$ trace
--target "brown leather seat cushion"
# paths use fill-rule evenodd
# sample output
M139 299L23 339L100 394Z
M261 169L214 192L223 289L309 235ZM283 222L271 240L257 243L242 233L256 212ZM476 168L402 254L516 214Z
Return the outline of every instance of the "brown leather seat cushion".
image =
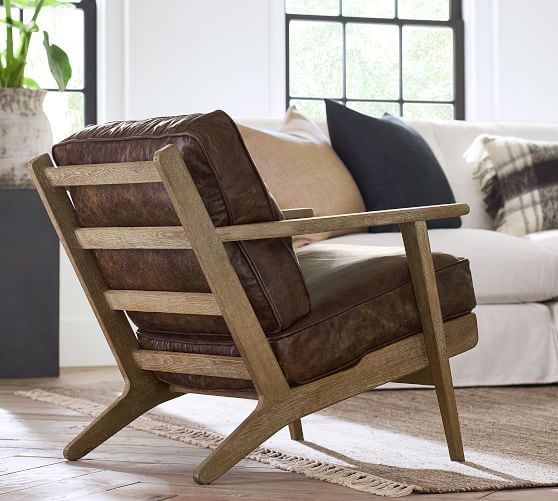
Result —
M282 219L281 212L265 187L232 119L223 112L217 111L210 114L159 118L130 122L117 122L89 127L54 146L53 155L58 165L125 162L152 160L155 151L169 144L174 144L184 159L215 226L262 222ZM224 244L228 254L265 333L279 333L309 312L310 304L304 281L295 256L290 238ZM110 288L115 289L191 292L210 292L209 287L191 250L98 250L96 254L104 278ZM180 224L162 183L141 184L74 187L71 193L80 222L84 227L173 226ZM184 332L229 334L223 317L127 312L139 329Z
M323 244L302 248L297 254L310 296L312 307L310 313L281 332L268 336L272 347L290 384L300 384L343 369L355 364L367 353L420 331L420 322L406 259L401 248L370 247L349 245ZM476 304L468 261L445 254L435 253L434 260L443 316L445 320L469 313ZM229 336L142 331L138 335L142 347L148 349L234 356L240 356ZM218 378L166 373L158 375L163 381L192 388L219 389L252 389L251 382Z

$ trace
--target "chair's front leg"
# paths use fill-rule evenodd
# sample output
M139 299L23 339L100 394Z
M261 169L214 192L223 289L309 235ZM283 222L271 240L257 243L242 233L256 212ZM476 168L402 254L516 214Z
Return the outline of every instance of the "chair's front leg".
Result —
M459 421L449 361L446 349L446 342L433 262L428 236L426 223L422 221L413 223L405 223L400 225L408 261L414 291L421 322L433 382L434 382L448 446L451 459L455 461L464 461L464 454Z
M225 473L283 427L290 423L287 416L288 404L275 409L258 404L255 410L195 469L194 480L200 484L209 484Z

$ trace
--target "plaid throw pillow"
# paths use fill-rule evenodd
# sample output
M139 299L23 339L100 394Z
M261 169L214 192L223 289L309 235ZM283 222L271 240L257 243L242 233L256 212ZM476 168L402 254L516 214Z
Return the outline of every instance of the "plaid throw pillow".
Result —
M467 161L475 165L474 177L479 180L484 196L487 211L494 221L497 231L519 236L544 230L558 228L558 143L542 141L533 141L511 137L501 137L482 135L477 138L464 156Z

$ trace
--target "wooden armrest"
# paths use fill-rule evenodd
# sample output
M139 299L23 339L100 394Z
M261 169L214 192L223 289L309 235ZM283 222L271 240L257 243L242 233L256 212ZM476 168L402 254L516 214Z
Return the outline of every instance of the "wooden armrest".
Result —
M465 204L449 204L447 205L431 206L349 214L294 219L220 227L215 228L218 235L223 242L276 238L351 229L390 224L400 224L452 217L456 217L469 213L469 207ZM77 228L75 233L81 247L85 249L148 249L187 249L192 248L181 226L173 227L157 227Z
M312 208L294 208L292 209L284 209L281 211L285 220L304 218L309 218L314 216L314 212Z
M392 224L400 224L463 216L469 213L469 206L465 204L452 204L396 209L358 213L297 219L290 219L282 221L237 225L217 228L217 232L223 241L230 241L251 240L269 238L276 238L326 232Z

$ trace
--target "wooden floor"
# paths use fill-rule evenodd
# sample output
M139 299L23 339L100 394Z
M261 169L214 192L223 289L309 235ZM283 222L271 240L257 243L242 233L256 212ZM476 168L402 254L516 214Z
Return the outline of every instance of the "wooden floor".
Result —
M377 498L372 496L327 483L308 479L301 475L276 470L259 463L245 460L211 486L199 486L192 481L193 468L208 454L207 450L190 446L140 431L126 429L80 461L72 463L65 461L62 455L63 446L91 419L65 409L15 396L14 391L25 388L79 385L118 381L119 375L115 368L65 370L59 379L25 380L0 380L0 500L52 500L73 499L100 500L125 499L159 501L170 499L174 501L195 499L218 500L242 499L297 500L352 500ZM558 489L532 489L523 490L443 495L420 495L420 501L466 500L481 499L491 501L558 500Z

